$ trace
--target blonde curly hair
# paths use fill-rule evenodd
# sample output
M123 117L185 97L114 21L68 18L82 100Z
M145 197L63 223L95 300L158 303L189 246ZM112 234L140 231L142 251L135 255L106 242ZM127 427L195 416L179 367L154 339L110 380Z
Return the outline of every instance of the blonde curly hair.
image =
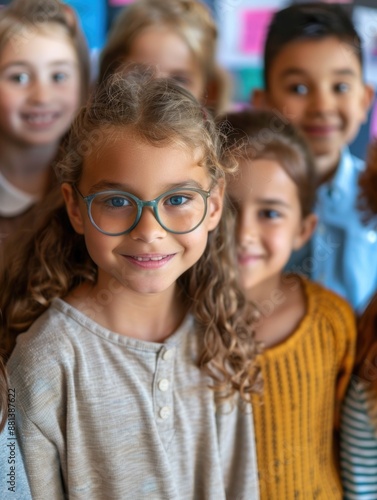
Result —
M82 109L65 140L55 167L59 182L78 183L85 157L104 140L108 140L110 132L123 127L130 129L139 139L157 147L178 143L187 148L201 151L201 165L206 168L214 185L236 168L236 163L224 148L220 132L213 121L190 93L170 80L156 78L149 72L135 68L124 74L114 75L99 88L87 106ZM235 254L233 239L233 215L226 210L218 227L210 233L205 251L197 263L177 280L187 306L192 312L202 336L202 352L199 365L214 379L213 387L219 398L227 398L238 390L246 401L259 382L256 358L259 350L253 334L254 314L237 284ZM0 303L4 321L0 328L1 342L7 353L11 352L17 335L27 329L37 317L46 311L54 297L63 297L83 281L95 283L98 269L87 252L83 236L75 233L69 221L60 192L55 190L35 209L31 217L29 230L9 244L6 253L7 257L0 281Z

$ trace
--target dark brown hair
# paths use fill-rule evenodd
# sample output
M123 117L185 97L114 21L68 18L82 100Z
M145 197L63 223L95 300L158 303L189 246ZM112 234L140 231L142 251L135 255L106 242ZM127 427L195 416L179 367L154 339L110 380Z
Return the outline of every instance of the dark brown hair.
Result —
M274 60L277 56L289 43L298 41L309 40L321 40L328 37L335 37L348 44L363 67L362 41L355 28L351 18L342 6L320 2L310 2L308 3L291 5L276 12L269 26L267 33L264 51L264 76L265 88L268 89L270 70Z
M281 115L271 111L248 110L226 114L222 122L222 128L226 136L227 146L233 149L239 158L248 159L272 159L280 165L297 186L302 215L304 218L311 213L315 204L316 180L314 161L312 155L305 139L297 129Z

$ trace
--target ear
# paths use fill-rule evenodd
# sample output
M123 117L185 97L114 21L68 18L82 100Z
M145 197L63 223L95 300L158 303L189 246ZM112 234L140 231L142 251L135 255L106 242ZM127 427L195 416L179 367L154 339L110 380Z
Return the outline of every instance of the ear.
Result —
M365 123L367 119L368 113L372 105L374 99L375 93L373 86L365 84L364 87L364 95L362 99L363 119L363 123Z
M84 234L83 214L80 209L78 197L71 184L63 183L61 187L61 190L65 201L67 213L71 223L75 231L79 234Z
M253 108L258 109L265 109L268 107L268 103L266 91L262 89L257 88L256 87L251 94L250 99L250 103Z
M220 179L215 187L211 189L211 193L208 202L208 211L209 213L207 226L209 231L211 231L216 228L220 220L222 214L224 197L225 189L225 183L224 179Z
M296 236L293 243L293 250L297 250L301 248L306 243L307 243L313 234L315 229L317 225L318 219L317 215L312 213L307 216L302 220L301 227L299 232Z

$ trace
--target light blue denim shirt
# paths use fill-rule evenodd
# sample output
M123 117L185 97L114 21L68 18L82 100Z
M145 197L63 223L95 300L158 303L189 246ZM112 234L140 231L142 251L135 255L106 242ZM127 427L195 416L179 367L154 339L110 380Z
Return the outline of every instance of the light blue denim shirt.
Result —
M299 251L293 254L287 266L288 270L302 273L336 292L348 300L357 312L361 312L365 307L377 289L377 233L372 226L363 224L361 220L362 216L357 209L358 183L359 174L364 168L364 162L350 154L349 149L345 148L342 153L340 162L335 175L331 180L320 186L317 192L317 200L315 212L318 216L318 226L309 244Z
M7 424L5 428L0 434L0 500L30 500L32 499L27 479L20 449L17 441L14 435L11 435Z

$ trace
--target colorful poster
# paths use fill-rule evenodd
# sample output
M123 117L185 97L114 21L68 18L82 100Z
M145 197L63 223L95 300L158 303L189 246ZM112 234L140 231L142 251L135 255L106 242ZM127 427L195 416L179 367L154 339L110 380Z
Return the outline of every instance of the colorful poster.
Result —
M241 38L239 44L240 50L245 54L252 54L262 56L266 33L274 12L276 11L272 9L249 9L240 11L240 34Z

